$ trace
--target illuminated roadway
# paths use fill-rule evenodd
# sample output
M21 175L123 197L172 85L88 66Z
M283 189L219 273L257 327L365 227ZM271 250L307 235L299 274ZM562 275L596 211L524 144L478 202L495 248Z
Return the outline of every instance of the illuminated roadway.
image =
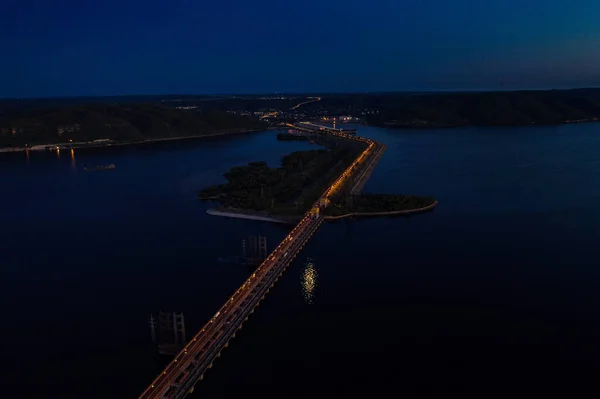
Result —
M376 143L366 138L348 135L332 129L319 129L321 132L368 144L366 148L357 158L331 185L314 204L312 209L307 212L300 221L255 271L175 357L141 395L138 399L164 399L183 398L193 390L196 383L203 378L206 371L212 367L213 362L228 345L229 341L241 327L282 273L301 250L323 222L323 218L318 208L326 207L330 199L356 170L358 163L362 163L374 150ZM300 130L310 130L309 128L288 124L287 126Z
M277 116L279 112L275 111L273 111L259 117L259 119L264 119L272 117L276 117Z
M314 99L300 103L291 108L290 109L290 110L294 110L305 104L311 103L314 102L320 101L321 99L320 97L316 97L318 98Z

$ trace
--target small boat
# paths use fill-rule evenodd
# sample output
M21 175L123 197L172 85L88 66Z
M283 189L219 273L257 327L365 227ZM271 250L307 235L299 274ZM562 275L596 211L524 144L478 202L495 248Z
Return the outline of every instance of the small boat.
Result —
M84 171L91 171L108 170L112 170L116 169L116 168L115 164L111 164L107 165L98 165L94 167L89 168L84 166Z

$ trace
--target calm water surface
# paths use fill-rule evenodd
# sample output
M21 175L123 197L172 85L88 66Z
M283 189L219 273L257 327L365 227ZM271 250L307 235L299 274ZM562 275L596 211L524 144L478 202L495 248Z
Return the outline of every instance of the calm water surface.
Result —
M262 399L289 397L492 397L504 394L541 394L561 392L583 398L579 391L595 397L600 391L593 383L600 368L600 269L600 127L597 123L555 127L468 129L409 131L361 127L358 133L389 144L365 191L433 195L441 202L434 212L411 217L345 221L324 225L202 382L193 397L226 398L261 395ZM266 234L271 248L286 234L286 227L266 223L213 217L204 212L210 205L195 200L198 189L220 181L228 167L262 159L276 166L281 156L295 150L315 147L305 143L276 142L273 131L236 137L75 152L0 155L0 240L3 254L0 271L1 344L7 370L0 381L19 397L78 398L135 398L164 365L150 339L148 317L159 310L184 312L190 337L202 325L249 274L249 268L217 262L218 257L239 255L241 238L251 234ZM83 173L83 165L116 163L117 171Z

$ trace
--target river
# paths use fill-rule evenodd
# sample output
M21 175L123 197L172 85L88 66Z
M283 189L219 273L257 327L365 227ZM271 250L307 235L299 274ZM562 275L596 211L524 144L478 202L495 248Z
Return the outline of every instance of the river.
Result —
M404 218L351 220L325 224L198 386L194 397L225 398L261 395L262 399L289 397L490 397L502 393L576 392L599 393L593 381L599 369L600 303L600 246L600 124L576 124L553 127L405 130L359 127L360 134L388 144L388 149L364 191L434 195L440 203L433 212ZM55 153L0 154L0 234L2 257L0 272L1 344L6 369L0 381L15 397L62 398L131 398L140 393L165 364L150 339L149 317L160 310L184 312L189 339L249 274L247 267L219 262L218 257L240 255L242 238L252 234L266 235L270 249L286 234L287 226L211 216L204 211L212 205L196 200L198 189L223 180L222 173L232 166L263 160L274 166L288 152L315 147L307 143L276 141L274 130L240 136ZM84 174L83 165L116 164L117 170Z

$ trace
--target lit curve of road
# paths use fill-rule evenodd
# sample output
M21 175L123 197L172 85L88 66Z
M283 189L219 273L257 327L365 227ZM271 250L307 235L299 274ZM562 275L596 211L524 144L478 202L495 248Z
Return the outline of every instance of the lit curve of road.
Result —
M299 108L301 106L309 103L316 102L321 100L321 97L318 97L316 98L308 101L302 102L289 109L291 110L295 110Z

